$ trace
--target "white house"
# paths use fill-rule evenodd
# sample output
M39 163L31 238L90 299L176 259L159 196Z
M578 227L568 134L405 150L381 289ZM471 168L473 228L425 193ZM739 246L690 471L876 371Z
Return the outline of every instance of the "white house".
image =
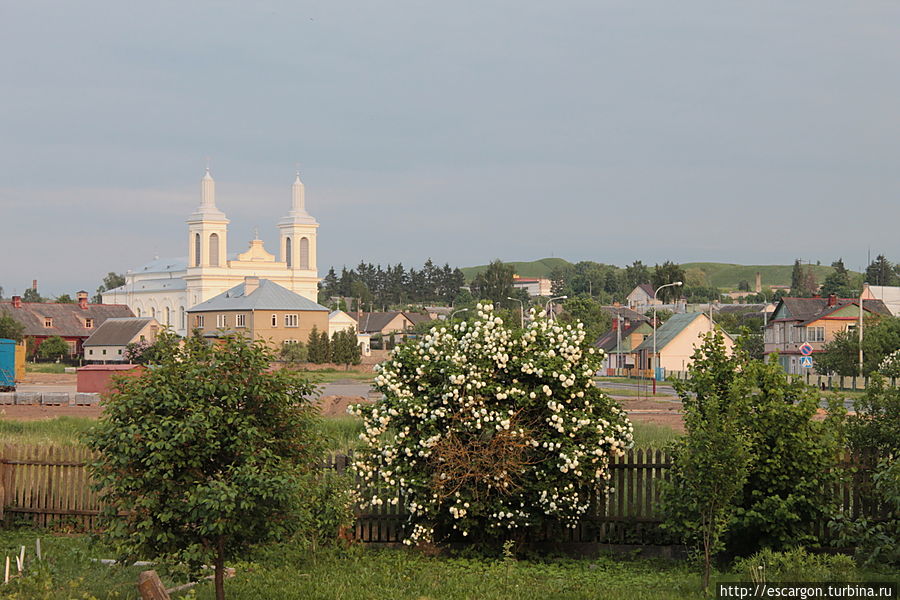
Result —
M147 317L141 318L107 318L82 345L85 360L91 362L126 362L125 351L128 344L142 342L155 343L161 325L156 319Z
M318 278L316 260L318 222L305 209L305 190L298 173L292 187L292 208L278 223L279 237L278 257L268 252L260 239L253 239L245 253L229 255L227 238L229 221L215 203L215 183L208 169L201 181L201 204L188 219L187 258L158 259L127 273L125 285L103 293L103 303L125 304L139 317L156 318L161 325L170 327L181 336L188 332L187 310L242 283L246 277L257 277L272 281L316 303Z

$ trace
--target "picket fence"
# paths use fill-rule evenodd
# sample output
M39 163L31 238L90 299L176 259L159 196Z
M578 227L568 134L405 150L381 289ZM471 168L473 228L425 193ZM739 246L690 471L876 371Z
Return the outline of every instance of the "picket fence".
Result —
M101 506L97 494L92 490L86 464L94 456L88 449L76 446L40 446L4 444L0 458L0 517L4 524L28 524L39 527L60 527L80 531L97 529ZM577 528L564 530L560 540L560 532L546 532L546 539L575 544L629 544L658 545L672 543L671 538L661 528L660 499L661 483L669 478L670 456L663 450L637 449L627 451L624 456L614 459L611 465L611 492L608 497L595 500L589 512ZM355 539L369 543L395 543L402 540L406 515L401 506L384 504L380 506L357 510ZM861 480L858 474L838 486L833 493L840 506L851 515L858 515L861 509L860 492ZM347 455L334 455L320 466L342 473L349 469L350 459ZM830 537L825 523L816 523L813 528L823 541Z

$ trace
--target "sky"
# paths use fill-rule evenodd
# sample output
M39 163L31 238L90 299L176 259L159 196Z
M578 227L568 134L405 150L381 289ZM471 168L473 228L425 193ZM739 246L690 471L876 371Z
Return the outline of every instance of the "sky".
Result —
M229 252L243 251L257 226L270 251L277 246L276 221L290 209L290 185L299 164L309 211L319 220L319 270L366 261L420 266L426 258L461 266L553 256L615 264L702 261L775 264L843 258L849 269L864 268L869 252L900 262L900 5L892 0L614 1L300 1L11 2L0 6L0 284L8 295L22 292L36 278L45 296L95 288L108 271L125 272L158 257L186 256L187 217L199 203L200 179L208 160L217 183L217 205L229 216Z

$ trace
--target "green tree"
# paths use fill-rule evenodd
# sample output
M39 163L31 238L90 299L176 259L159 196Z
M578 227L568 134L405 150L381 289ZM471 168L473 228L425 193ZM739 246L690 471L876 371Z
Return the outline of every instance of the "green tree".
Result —
M586 338L592 341L597 339L612 327L612 318L603 308L601 304L584 295L564 300L563 306L564 310L559 316L558 320L562 323L569 323L580 322L584 324Z
M791 289L791 296L796 297L812 297L817 291L818 287L813 270L809 265L804 266L799 259L796 259L792 270Z
M32 288L27 288L23 294L22 297L23 302L28 302L41 303L45 302L45 298L40 295L36 289Z
M677 282L684 282L685 278L685 272L679 265L670 261L666 261L661 265L656 265L653 272L651 284L655 290L661 286ZM670 303L676 301L682 294L682 290L675 286L663 288L659 292L658 299L666 303Z
M514 267L497 259L491 262L485 271L476 275L471 284L472 292L480 299L488 299L498 304L504 303L507 297L512 296Z
M864 319L863 352L864 357L863 368L863 375L867 376L879 370L885 358L900 347L900 318L884 316L866 315ZM832 340L824 345L823 352L813 355L817 371L824 374L833 374L841 376L853 376L859 374L858 356L859 352L859 336L855 329L836 333Z
M324 362L323 353L324 349L321 343L321 337L316 326L314 325L308 336L307 347L308 361L312 363L317 364Z
M181 347L175 335L163 334L157 342L162 348L157 368L147 370L140 376L119 379L116 390L105 402L103 415L86 440L89 447L99 455L89 468L104 507L104 539L113 543L125 563L138 558L176 561L188 565L192 573L199 573L202 564L214 564L216 599L223 600L225 560L243 555L250 545L286 535L299 519L304 488L310 480L313 462L321 456L315 413L308 398L314 389L307 380L292 370L269 370L273 355L262 342L226 335L212 345L197 337L188 338Z
M71 298L70 294L63 294L56 297L55 302L63 304L71 304L75 303L75 300Z
M666 517L665 527L679 534L690 544L699 549L703 560L703 589L708 591L711 568L715 556L724 549L723 538L736 511L735 501L743 490L748 474L751 457L747 440L740 430L737 414L740 407L730 395L730 385L715 380L723 375L714 376L707 380L708 390L694 401L685 406L684 417L686 436L673 443L671 479L663 488L663 506ZM697 363L707 362L706 367L716 370L715 361L721 362L724 355L724 342L721 334L709 334L692 359Z
M123 286L126 282L124 275L113 272L109 272L103 279L101 285L97 288L96 292L91 301L96 304L102 303L102 294L107 291Z
M845 267L843 262L840 258L831 265L835 270L827 276L821 287L820 293L824 296L834 295L841 298L851 297L858 295L852 288L849 271Z
M323 330L320 335L320 339L319 343L320 347L319 363L325 363L332 362L332 346L331 341L326 330Z
M3 309L0 313L0 338L13 340L18 342L22 341L25 330L25 326L14 318Z
M54 359L59 360L69 355L70 351L68 343L61 336L53 336L44 340L38 347L37 351L39 356L44 359Z
M866 279L871 285L886 286L896 285L897 281L896 275L894 269L894 265L883 255L878 255L874 261L867 266L865 273Z

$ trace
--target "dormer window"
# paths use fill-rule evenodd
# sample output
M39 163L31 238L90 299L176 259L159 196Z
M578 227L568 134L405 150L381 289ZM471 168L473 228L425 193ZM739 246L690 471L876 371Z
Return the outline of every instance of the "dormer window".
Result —
M52 317L45 317L44 320L44 327L47 328L52 328L53 326L53 321Z
M89 328L87 329L93 328L93 319L91 318L86 318L85 321L85 328Z

